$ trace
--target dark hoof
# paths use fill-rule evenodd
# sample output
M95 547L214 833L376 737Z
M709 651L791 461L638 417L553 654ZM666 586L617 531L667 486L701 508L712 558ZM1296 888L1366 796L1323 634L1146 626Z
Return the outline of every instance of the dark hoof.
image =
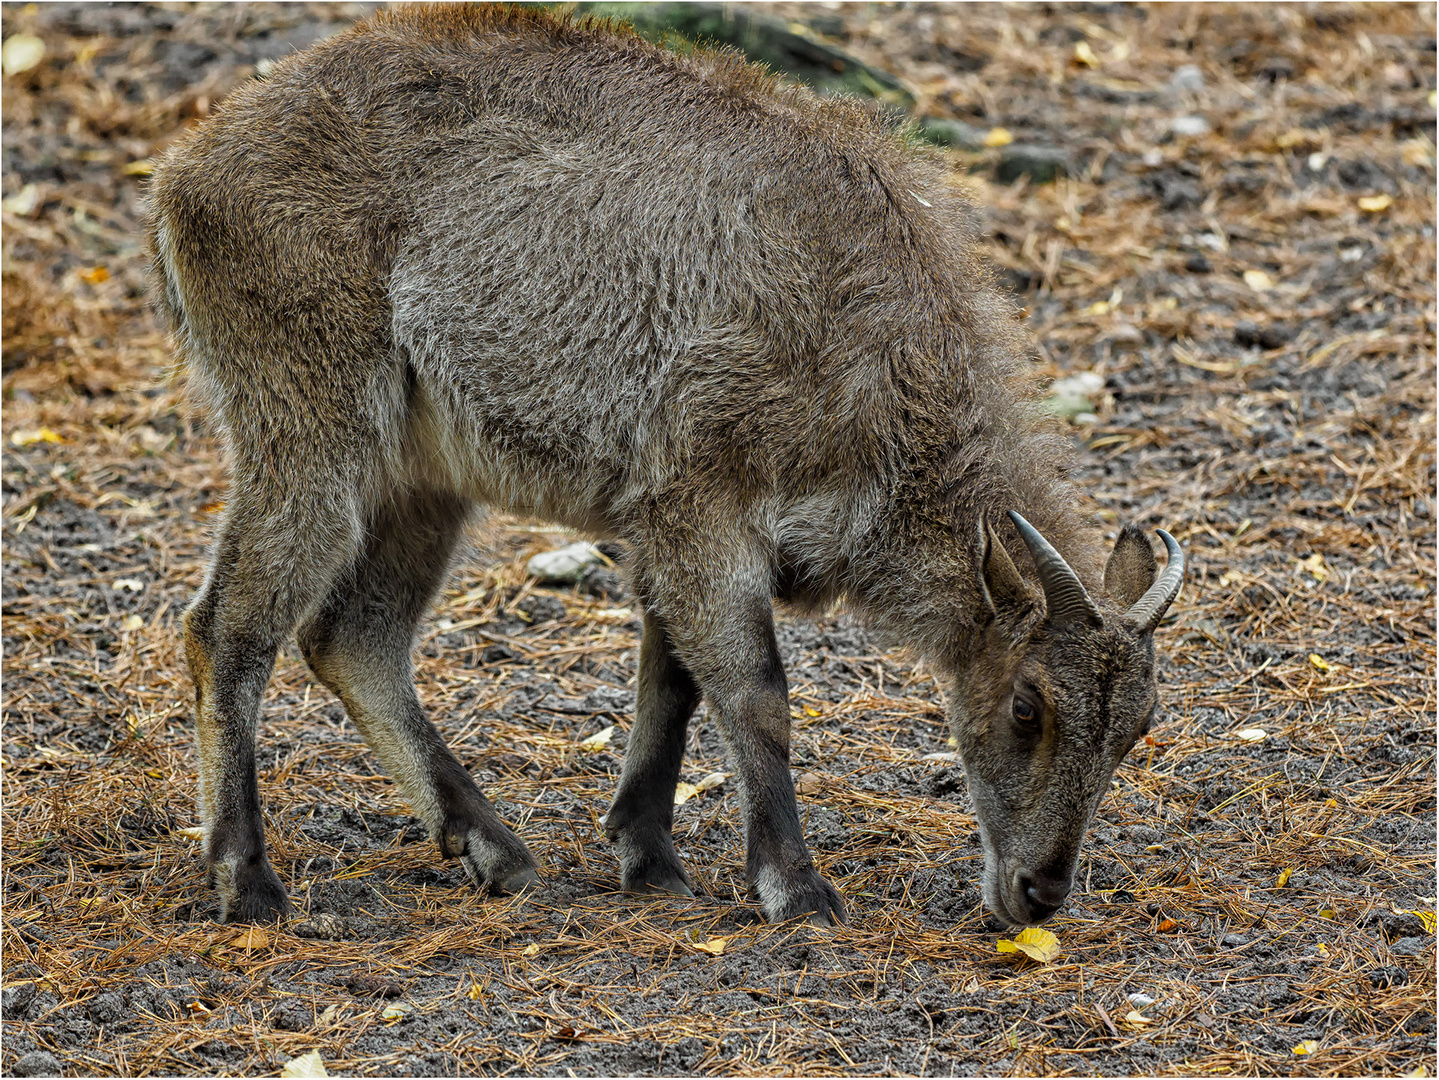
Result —
M464 849L459 858L467 874L479 889L493 896L521 892L536 885L539 881L535 861L522 841L505 827L503 832L493 836L478 827L472 828L464 838Z
M639 895L664 894L695 897L694 885L674 849L672 839L667 835L659 836L651 835L643 838L621 835L613 838L617 846L621 870L621 887L624 892Z
M538 886L540 882L539 876L534 866L523 866L500 883L500 890L506 894L518 894Z
M248 866L222 860L212 866L212 880L220 899L219 922L269 923L281 920L288 914L289 900L285 889L267 860Z
M765 868L760 871L754 884L766 921L774 923L787 922L802 919L815 926L836 926L849 924L844 902L838 892L812 868L806 873L786 877L776 870Z
M686 875L681 872L681 876L673 876L661 877L657 880L648 876L636 880L626 879L622 881L622 888L625 893L636 895L675 895L683 897L693 898L695 893Z

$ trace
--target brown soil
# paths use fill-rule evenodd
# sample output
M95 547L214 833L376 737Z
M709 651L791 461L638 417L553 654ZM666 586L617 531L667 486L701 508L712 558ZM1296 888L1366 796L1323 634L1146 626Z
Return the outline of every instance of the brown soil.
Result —
M262 721L260 764L272 855L299 909L293 922L249 936L218 924L196 860L189 686L175 632L226 484L212 433L166 379L167 345L147 311L137 215L146 160L262 63L359 18L358 5L5 6L4 32L40 35L45 61L4 81L3 1067L6 1074L268 1074L313 1049L333 1072L376 1074L1398 1074L1435 1066L1434 12L1432 6L915 6L780 7L912 86L924 110L1068 152L1073 175L1052 185L997 183L994 150L955 158L986 211L994 256L1025 298L1046 373L1103 375L1097 425L1076 429L1086 489L1101 520L1169 527L1191 553L1191 580L1161 638L1167 709L1100 809L1071 904L1051 923L1064 955L1046 966L998 953L978 900L979 847L952 762L934 684L843 617L783 622L806 831L821 868L849 899L854 926L833 932L762 924L743 892L735 794L724 785L677 808L676 840L709 897L640 901L617 894L616 862L596 829L623 760L638 630L628 599L544 590L524 581L524 559L569 538L529 522L491 520L423 629L417 663L421 692L451 744L544 862L545 887L524 899L482 899L438 858L361 741L292 649L280 659ZM716 732L697 722L683 773L691 781L726 766ZM1170 87L1185 64L1198 65L1203 90ZM1178 116L1203 116L1209 133L1174 136ZM585 752L579 740L615 723L609 746Z

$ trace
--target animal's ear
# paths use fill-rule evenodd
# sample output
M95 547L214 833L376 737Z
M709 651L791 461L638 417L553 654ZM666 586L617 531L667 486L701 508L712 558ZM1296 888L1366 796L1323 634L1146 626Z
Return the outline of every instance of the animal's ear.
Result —
M1134 524L1123 526L1105 569L1103 583L1105 592L1127 607L1134 605L1156 580L1157 565L1150 542Z
M1028 597L1022 578L1000 539L984 520L980 520L977 532L977 557L975 562L978 572L980 592L990 612L996 616L1004 609L1010 609L1026 601Z

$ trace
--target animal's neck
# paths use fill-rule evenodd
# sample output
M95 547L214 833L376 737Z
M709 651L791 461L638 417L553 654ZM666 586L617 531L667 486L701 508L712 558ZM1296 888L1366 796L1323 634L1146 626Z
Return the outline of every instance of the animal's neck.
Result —
M1019 476L1019 483L1001 473L940 497L940 491L899 493L876 513L861 556L848 565L845 591L862 619L933 661L962 668L978 647L990 615L979 588L978 527L986 519L1008 549L1012 562L1041 595L1030 557L1006 515L1016 509L1046 536L1092 591L1099 583L1099 563L1094 532L1079 514L1077 493L1070 483L1051 474Z

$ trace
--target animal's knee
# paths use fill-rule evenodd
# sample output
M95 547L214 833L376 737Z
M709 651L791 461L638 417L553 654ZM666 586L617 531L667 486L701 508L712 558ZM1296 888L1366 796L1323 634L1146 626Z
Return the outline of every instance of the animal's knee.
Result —
M297 642L307 664L320 680L330 686L339 678L344 656L343 644L337 621L322 615L301 626L297 634Z
M198 693L203 694L210 681L212 652L213 648L212 613L203 594L182 615L182 632L187 662Z

